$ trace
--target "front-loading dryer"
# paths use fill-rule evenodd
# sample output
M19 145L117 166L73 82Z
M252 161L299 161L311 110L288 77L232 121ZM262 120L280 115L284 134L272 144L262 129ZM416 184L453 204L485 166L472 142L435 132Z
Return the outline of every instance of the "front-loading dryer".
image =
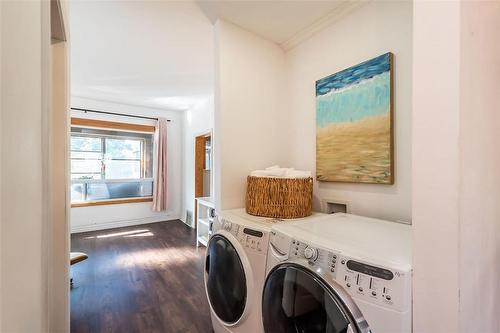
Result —
M266 263L270 230L274 224L309 221L325 214L314 214L307 218L283 221L276 219L252 216L246 213L244 209L221 211L213 222L213 233L207 245L205 267L205 288L211 311L212 324L215 333L258 333L263 332L261 312L261 297L266 274Z
M284 333L293 332L328 333L346 332L351 333L411 333L411 226L346 214L334 214L306 224L300 223L275 225L271 230L267 264L267 276L262 295L262 313L265 333Z

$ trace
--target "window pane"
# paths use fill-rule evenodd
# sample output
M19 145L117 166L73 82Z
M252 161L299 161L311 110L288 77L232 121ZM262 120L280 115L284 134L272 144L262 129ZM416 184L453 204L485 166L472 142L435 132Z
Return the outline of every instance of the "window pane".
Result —
M152 195L152 182L150 181L146 182L143 181L139 182L127 182L119 183L121 182L98 183L88 183L87 186L88 190L87 195L87 200L99 200L114 199L134 197L143 197Z
M90 200L101 200L110 199L108 188L106 183L89 183L87 189L87 199Z
M153 176L153 143L152 136L150 136L150 138L146 140L144 140L143 147L144 164L143 165L144 169L143 172L144 172L143 176L146 178L152 178Z
M100 160L71 160L71 172L74 173L100 173L101 171L101 165L102 165Z
M106 163L106 176L105 174L106 179L137 179L141 178L140 167L140 161L133 161L107 160Z
M72 184L71 187L71 201L73 202L78 201L82 201L85 199L84 190L85 184Z
M105 143L106 145L106 159L141 159L141 141L137 140L121 139L113 139L107 138Z
M71 158L74 159L90 159L94 160L98 159L102 159L102 153L98 152L84 152L76 151L78 152L72 151L71 154Z
M101 151L101 138L91 137L71 136L71 150L76 151L97 151L97 152Z

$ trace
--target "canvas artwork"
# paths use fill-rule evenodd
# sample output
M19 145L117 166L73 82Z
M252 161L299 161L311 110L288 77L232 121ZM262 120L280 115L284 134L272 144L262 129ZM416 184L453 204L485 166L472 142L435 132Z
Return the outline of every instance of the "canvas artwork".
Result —
M337 73L321 79L316 82L316 171L318 180L323 181L394 184L393 161L392 112L392 53L387 53Z

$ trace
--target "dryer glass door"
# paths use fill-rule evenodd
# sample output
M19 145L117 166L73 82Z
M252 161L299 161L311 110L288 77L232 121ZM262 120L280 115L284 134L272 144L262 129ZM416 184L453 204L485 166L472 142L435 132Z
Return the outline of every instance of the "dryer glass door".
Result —
M237 251L228 239L222 235L216 234L210 240L208 245L205 270L207 275L206 284L209 301L216 315L223 321L229 324L236 323L242 315L246 304L247 292L245 272L240 258Z
M283 264L271 272L266 281L263 293L263 325L266 333L306 332L311 333L335 333L358 332L349 311L342 303L336 294L319 276L305 268L291 264Z

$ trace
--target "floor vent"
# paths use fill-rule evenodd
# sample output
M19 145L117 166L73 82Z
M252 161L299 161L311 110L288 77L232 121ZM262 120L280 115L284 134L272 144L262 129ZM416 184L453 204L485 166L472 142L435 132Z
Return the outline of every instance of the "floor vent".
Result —
M194 224L191 222L193 222L193 218L192 213L190 210L187 210L186 213L186 224L190 225Z

